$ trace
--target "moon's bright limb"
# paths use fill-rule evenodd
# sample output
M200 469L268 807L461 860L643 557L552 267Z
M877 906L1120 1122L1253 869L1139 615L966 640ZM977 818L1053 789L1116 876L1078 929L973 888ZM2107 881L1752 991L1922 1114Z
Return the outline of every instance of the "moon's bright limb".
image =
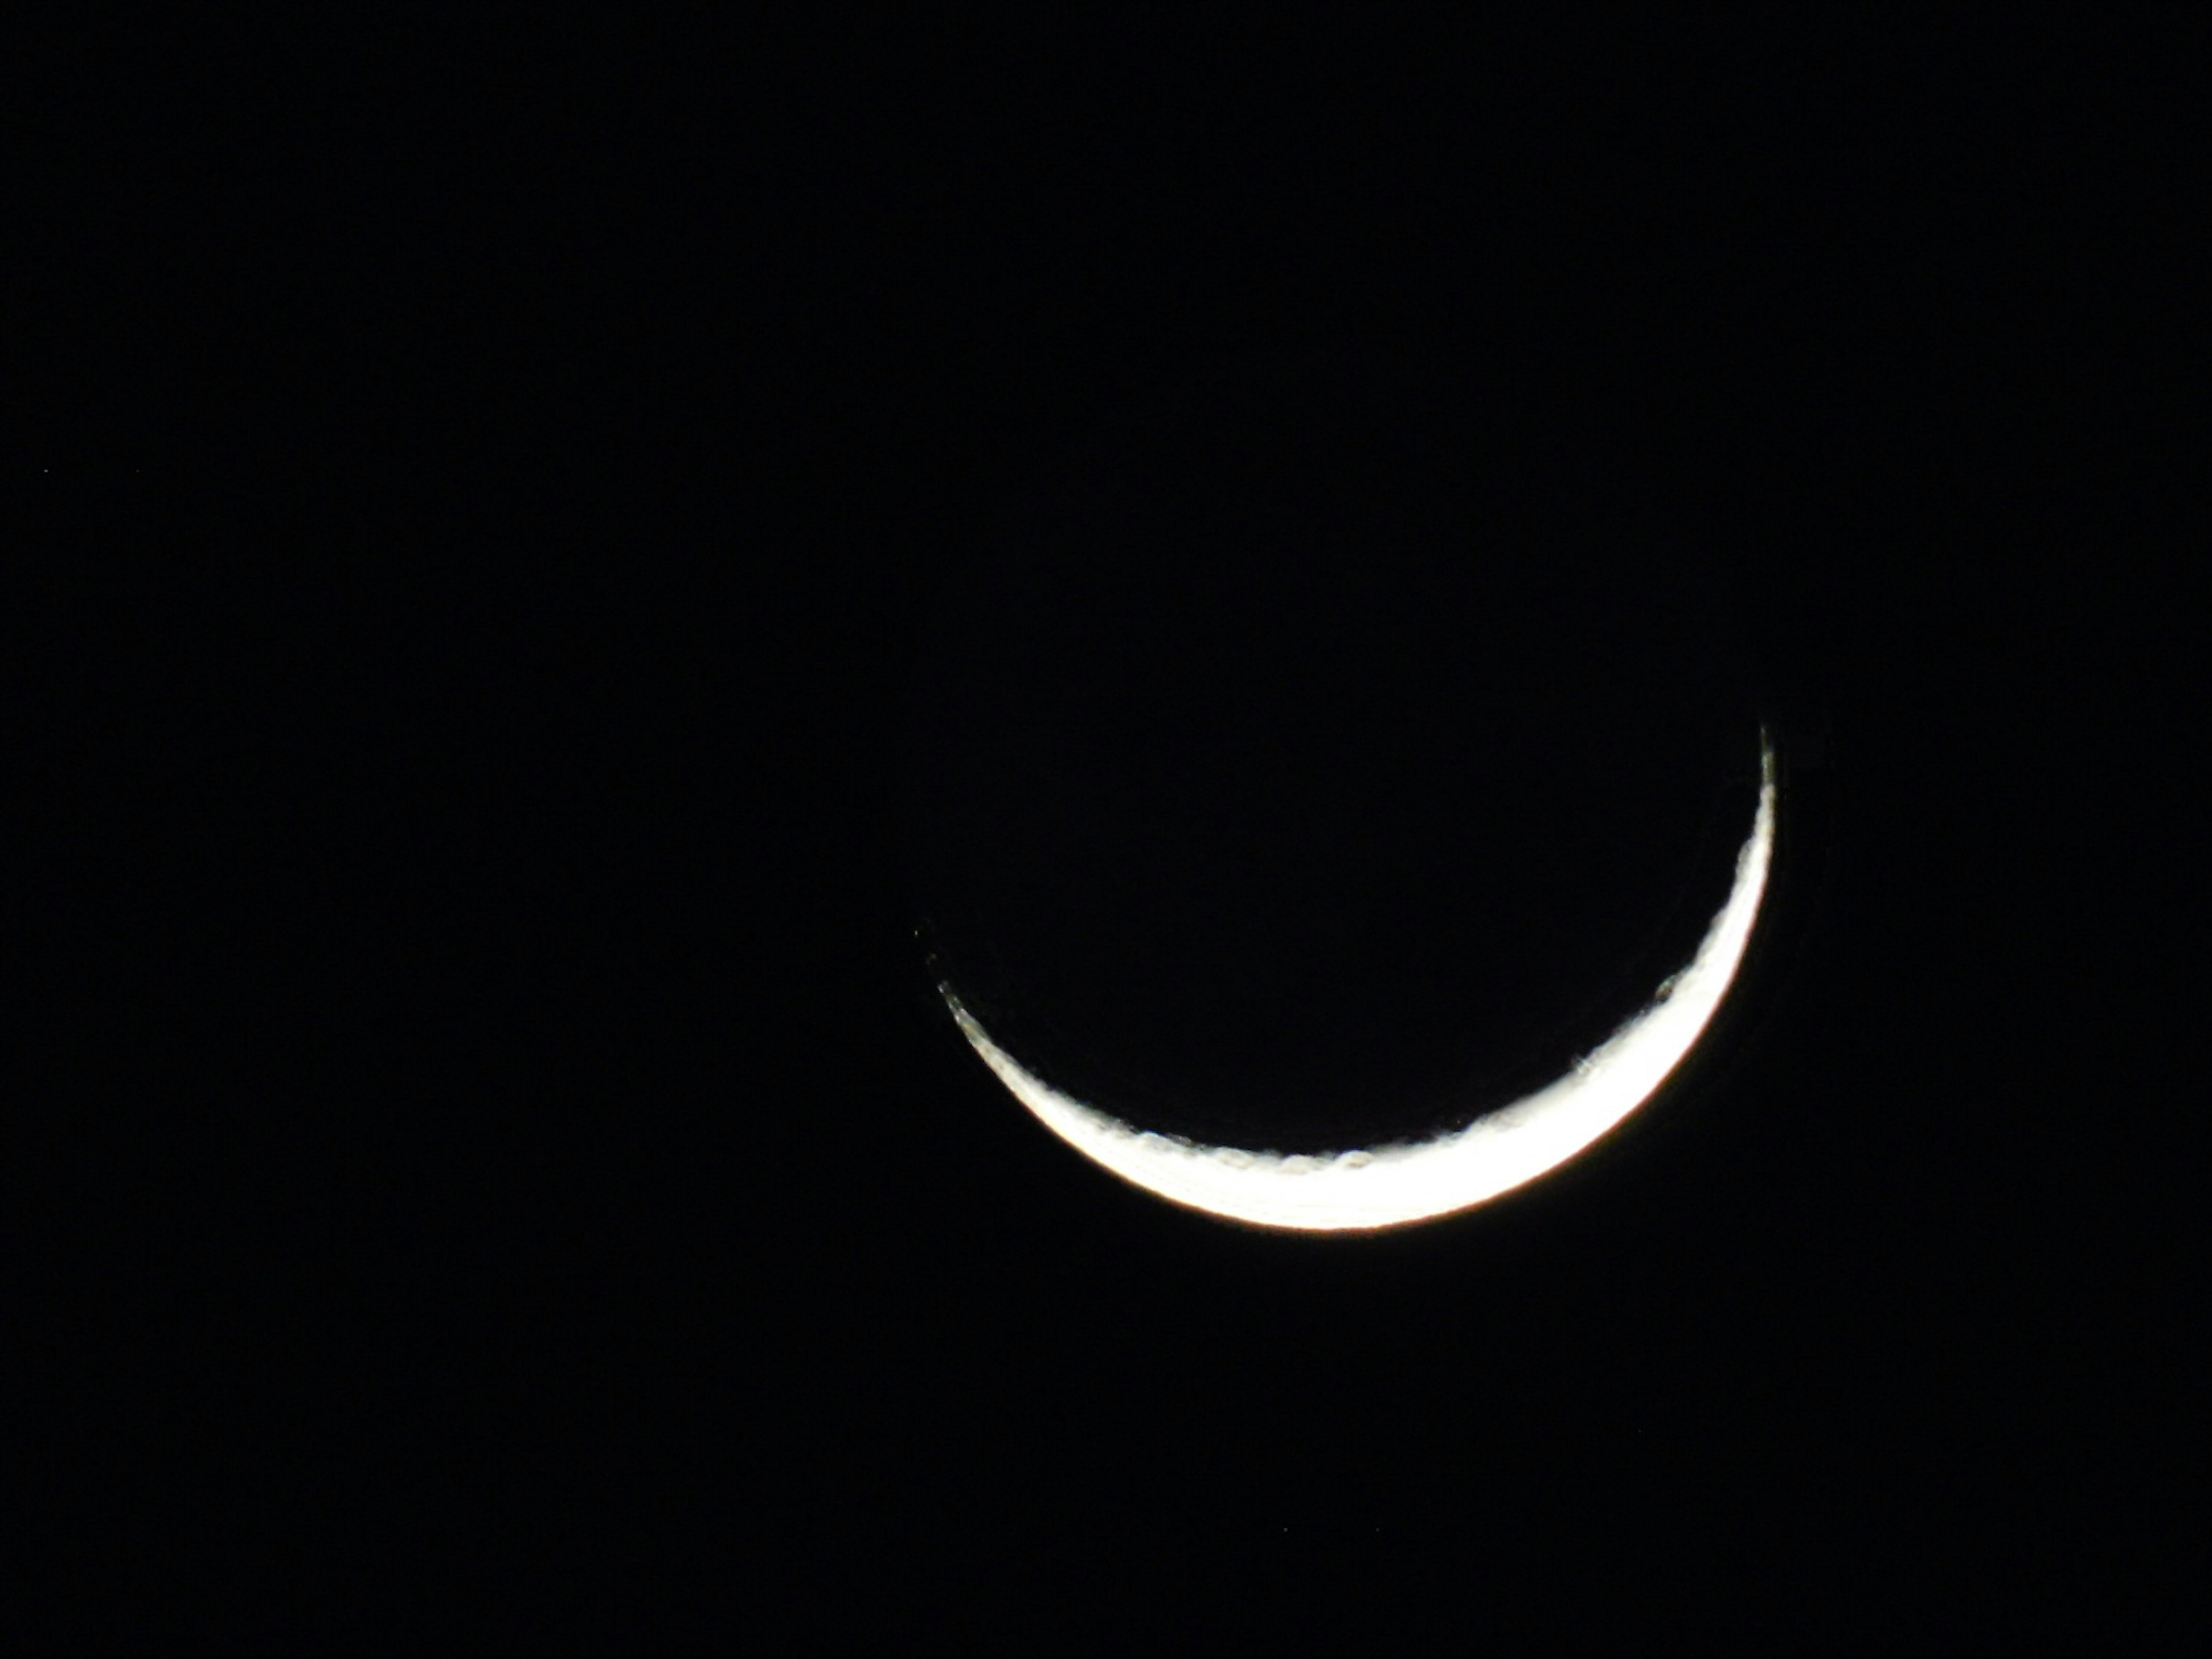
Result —
M1553 1170L1601 1137L1651 1096L1693 1047L1738 972L1766 886L1774 838L1776 785L1773 748L1762 732L1761 784L1753 826L1737 857L1734 886L1691 962L1661 988L1657 1000L1554 1083L1443 1138L1317 1157L1206 1146L1135 1128L1050 1087L997 1045L949 987L939 988L971 1045L1018 1100L1060 1138L1117 1176L1171 1202L1260 1226L1313 1231L1373 1230L1420 1221L1475 1206Z

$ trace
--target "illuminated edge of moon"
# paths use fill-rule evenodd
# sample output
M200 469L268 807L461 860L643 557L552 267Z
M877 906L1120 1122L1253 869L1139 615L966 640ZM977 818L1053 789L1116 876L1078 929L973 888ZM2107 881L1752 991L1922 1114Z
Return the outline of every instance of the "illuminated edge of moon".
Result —
M1656 999L1551 1085L1443 1137L1332 1154L1291 1155L1204 1144L1138 1128L1051 1087L999 1047L948 985L938 988L971 1046L1018 1101L1060 1139L1123 1180L1172 1203L1256 1226L1308 1231L1371 1231L1424 1221L1479 1205L1547 1174L1594 1144L1651 1097L1696 1044L1739 971L1766 887L1774 839L1776 785L1772 744L1762 731L1761 785L1753 830L1737 855L1735 884L1689 964L1662 984Z

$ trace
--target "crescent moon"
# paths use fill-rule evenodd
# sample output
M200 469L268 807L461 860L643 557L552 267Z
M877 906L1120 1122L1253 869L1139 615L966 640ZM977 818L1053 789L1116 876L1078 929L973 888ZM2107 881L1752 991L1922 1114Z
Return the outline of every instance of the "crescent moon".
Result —
M947 984L938 988L971 1046L1018 1101L1060 1139L1121 1179L1174 1204L1262 1228L1320 1232L1376 1231L1427 1220L1477 1206L1548 1173L1592 1145L1650 1098L1694 1047L1738 974L1767 886L1777 813L1772 743L1762 731L1759 793L1753 828L1738 854L1732 890L1688 964L1662 984L1650 1005L1549 1085L1443 1137L1316 1157L1212 1146L1139 1129L1053 1088L999 1046Z

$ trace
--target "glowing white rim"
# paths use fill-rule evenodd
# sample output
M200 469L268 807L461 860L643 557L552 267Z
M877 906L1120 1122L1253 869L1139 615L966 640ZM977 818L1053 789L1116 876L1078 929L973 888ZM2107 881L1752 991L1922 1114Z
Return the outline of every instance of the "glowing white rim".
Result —
M1766 887L1774 838L1776 788L1773 747L1762 732L1761 787L1753 830L1738 854L1733 889L1689 964L1662 987L1654 1001L1554 1083L1443 1138L1321 1157L1282 1154L1205 1145L1138 1129L1050 1087L997 1045L947 985L939 990L975 1049L1021 1103L1063 1140L1124 1180L1171 1202L1259 1226L1316 1231L1372 1230L1421 1221L1480 1204L1553 1170L1601 1138L1652 1095L1696 1043L1739 970Z

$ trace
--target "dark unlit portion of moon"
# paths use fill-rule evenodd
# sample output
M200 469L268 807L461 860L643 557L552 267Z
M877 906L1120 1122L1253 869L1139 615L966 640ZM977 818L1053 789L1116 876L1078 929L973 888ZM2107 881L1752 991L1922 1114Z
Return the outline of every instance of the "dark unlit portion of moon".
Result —
M1412 1138L1460 1124L1553 1078L1644 1005L1688 957L1726 896L1758 788L1759 728L1723 598L1679 526L1559 438L1532 439L1463 392L1342 368L1196 387L1128 414L992 526L933 615L912 739L911 848L937 969L1001 1043L1054 1086L1134 1124L1216 1144L1312 1152Z

